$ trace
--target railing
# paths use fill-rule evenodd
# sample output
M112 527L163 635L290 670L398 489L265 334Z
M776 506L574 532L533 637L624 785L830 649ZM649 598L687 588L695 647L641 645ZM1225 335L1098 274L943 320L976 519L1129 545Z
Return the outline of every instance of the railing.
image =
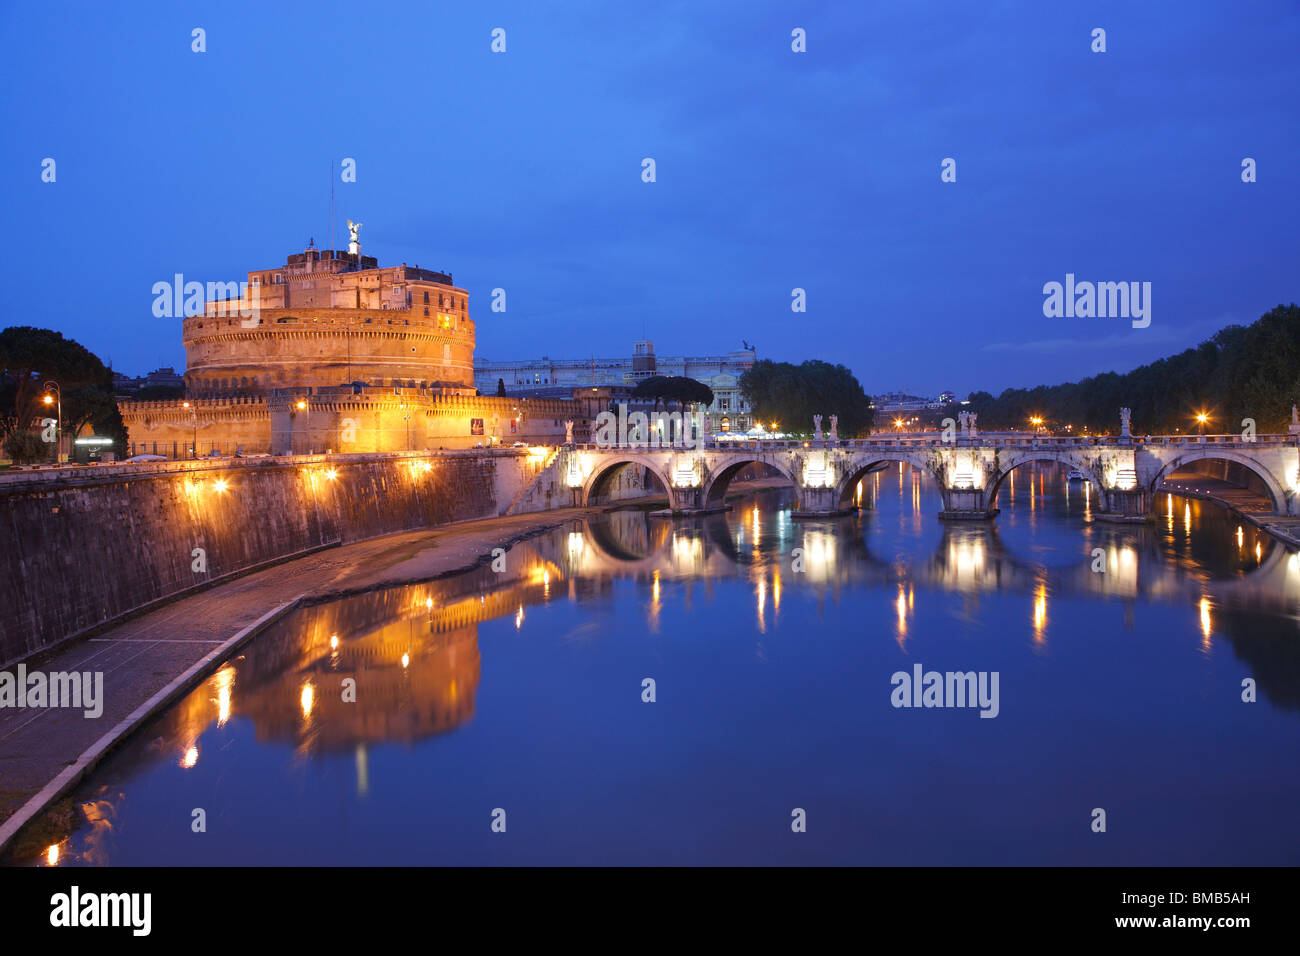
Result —
M1168 435L1120 437L1116 436L987 436L961 437L948 442L937 436L916 437L886 436L858 439L817 440L761 439L704 440L695 444L646 441L607 446L591 443L574 445L576 449L587 451L671 451L702 450L722 452L733 451L783 451L805 449L832 449L855 450L946 448L957 447L1030 448L1067 451L1098 447L1133 448L1147 445L1158 446L1189 447L1203 445L1231 445L1246 449L1262 446L1294 446L1300 443L1300 436L1287 434L1260 434L1251 440L1235 433L1220 435Z
M47 484L69 480L77 482L219 470L292 467L330 464L345 465L387 460L480 457L521 457L530 453L528 448L501 447L353 453L327 453L276 455L262 453L246 454L241 457L205 455L196 459L181 457L159 461L135 462L121 461L84 464L70 463L15 466L0 472L0 493L7 493L27 484Z

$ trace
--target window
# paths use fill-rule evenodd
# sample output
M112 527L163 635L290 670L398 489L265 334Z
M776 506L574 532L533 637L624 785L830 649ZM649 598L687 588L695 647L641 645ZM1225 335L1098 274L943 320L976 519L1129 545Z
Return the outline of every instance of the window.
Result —
M429 294L427 290L423 294L423 301L424 305L429 305Z

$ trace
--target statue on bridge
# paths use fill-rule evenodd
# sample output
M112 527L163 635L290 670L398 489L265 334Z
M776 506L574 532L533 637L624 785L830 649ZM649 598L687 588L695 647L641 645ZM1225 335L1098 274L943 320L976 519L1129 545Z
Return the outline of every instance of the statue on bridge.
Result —
M566 430L565 444L570 446L574 444L574 437L573 432L574 424L574 420L566 420L564 422Z
M815 433L814 437L817 442L821 442L823 439L822 426L822 415L814 415L813 418L814 419Z
M1130 425L1131 409L1126 407L1120 408L1121 428L1121 437L1126 438L1131 438Z
M976 437L978 433L976 425L977 413L971 412L969 415L969 433L971 438Z
M839 439L838 432L838 415L830 415L830 440L836 443Z
M1293 404L1291 418L1291 422L1288 428L1289 434L1296 435L1300 434L1300 415L1297 410L1297 406Z

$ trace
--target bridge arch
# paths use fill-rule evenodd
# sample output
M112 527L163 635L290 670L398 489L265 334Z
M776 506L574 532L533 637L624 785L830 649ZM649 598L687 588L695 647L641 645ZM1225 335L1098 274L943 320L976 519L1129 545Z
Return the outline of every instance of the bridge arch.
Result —
M632 510L607 513L601 521L584 520L582 533L598 555L612 565L639 565L655 558L667 549L672 524L652 519L645 512Z
M1047 449L1031 449L1023 452L1000 456L998 462L998 472L990 483L987 499L990 507L996 506L998 494L1004 481L1015 470L1025 464L1045 461L1067 466L1082 473L1096 495L1098 511L1108 511L1110 505L1109 496L1093 457L1081 453L1065 451L1054 451Z
M797 469L773 456L765 456L761 454L738 452L712 461L703 487L702 502L706 508L720 507L725 504L726 491L733 478L746 466L756 464L767 466L779 472L794 488L798 487Z
M1280 514L1287 514L1289 496L1278 476L1252 456L1215 446L1182 451L1161 466L1150 483L1149 491L1153 498L1169 473L1192 463L1207 460L1217 460L1238 463L1261 479L1276 512Z
M852 505L857 486L868 474L882 469L888 464L897 462L905 464L927 475L935 481L937 486L942 487L942 477L935 471L930 462L925 456L902 452L894 454L875 454L859 457L844 469L844 474L836 485L836 500L842 509L846 509Z
M649 456L627 453L600 459L582 486L581 504L585 507L592 505L592 499L606 492L617 473L630 465L637 465L646 469L647 473L654 477L665 495L669 495L670 478L662 469L660 462Z

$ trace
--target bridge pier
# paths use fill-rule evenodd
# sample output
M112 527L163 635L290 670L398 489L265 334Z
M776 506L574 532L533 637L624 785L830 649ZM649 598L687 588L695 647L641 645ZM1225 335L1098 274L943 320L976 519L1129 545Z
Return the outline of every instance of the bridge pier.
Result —
M836 487L809 487L798 487L796 504L790 515L794 519L818 519L838 517L852 513L856 508L842 506Z
M718 503L710 506L704 496L704 489L697 486L680 486L672 485L668 487L669 509L651 512L652 516L661 516L683 517L725 512L729 507L724 503Z
M1143 523L1152 520L1151 509L1152 504L1151 495L1141 488L1129 489L1112 488L1105 491L1110 503L1107 509L1094 514L1095 520L1116 523Z
M972 520L981 521L991 519L997 515L1000 509L992 506L988 499L988 489L983 487L977 488L947 488L941 489L943 508L937 516L943 520Z

